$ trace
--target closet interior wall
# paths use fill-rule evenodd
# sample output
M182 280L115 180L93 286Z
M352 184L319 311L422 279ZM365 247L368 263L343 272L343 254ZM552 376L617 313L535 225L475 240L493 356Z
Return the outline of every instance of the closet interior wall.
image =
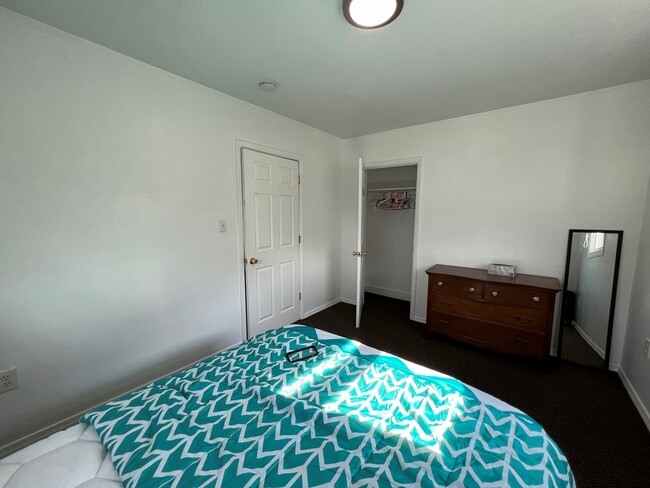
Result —
M415 213L415 191L417 175L417 165L411 165L367 170L366 249L367 253L365 291L394 298L411 301L411 283Z

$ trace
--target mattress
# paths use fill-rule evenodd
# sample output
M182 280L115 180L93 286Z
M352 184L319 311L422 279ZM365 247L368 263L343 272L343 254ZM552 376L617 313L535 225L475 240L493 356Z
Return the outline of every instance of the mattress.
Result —
M77 487L92 488L122 488L123 485L108 453L102 444L94 428L84 424L79 424L54 434L0 460L0 488L73 488Z
M443 374L339 336L304 326L291 326L270 331L201 362L183 372L166 377L87 413L83 422L0 460L0 488L32 487L245 486L576 486L563 452L534 420L512 406Z

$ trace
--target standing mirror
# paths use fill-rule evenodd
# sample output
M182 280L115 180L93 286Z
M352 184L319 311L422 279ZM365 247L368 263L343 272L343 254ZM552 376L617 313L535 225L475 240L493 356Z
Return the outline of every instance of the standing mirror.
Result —
M571 362L598 368L608 368L609 364L612 331L623 231L580 229L571 229L569 232L563 289L559 338L558 343L558 357Z

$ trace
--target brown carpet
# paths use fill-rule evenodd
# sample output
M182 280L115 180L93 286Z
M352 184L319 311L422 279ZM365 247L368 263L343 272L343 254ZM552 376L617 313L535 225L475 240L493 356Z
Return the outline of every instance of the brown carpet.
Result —
M522 410L538 421L558 444L568 458L579 488L650 487L650 434L616 373L588 368L564 362L555 363L550 372L543 372L533 361L500 355L438 337L424 339L424 325L409 320L409 303L367 293L361 329L354 328L354 306L339 303L300 322L350 338L450 375L497 397Z

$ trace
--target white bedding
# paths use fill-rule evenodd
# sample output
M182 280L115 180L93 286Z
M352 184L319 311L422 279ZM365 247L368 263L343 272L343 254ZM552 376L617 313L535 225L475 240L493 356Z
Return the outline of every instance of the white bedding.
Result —
M27 447L0 460L0 488L123 488L122 484L109 455L93 428L84 424L78 424Z
M0 488L124 488L109 456L93 427L83 424L79 424L57 433L0 460ZM484 402L495 406L503 410L520 411L515 408L485 393L470 386L473 392ZM422 375L448 377L446 375L402 359L412 371ZM356 342L362 354L391 355ZM318 339L330 339L341 337L318 329Z

